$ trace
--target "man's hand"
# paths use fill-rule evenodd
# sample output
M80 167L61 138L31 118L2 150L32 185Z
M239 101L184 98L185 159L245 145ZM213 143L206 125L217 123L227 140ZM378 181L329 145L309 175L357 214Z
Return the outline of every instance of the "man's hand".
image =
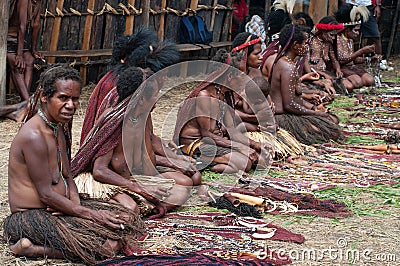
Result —
M197 169L195 165L196 161L192 158L187 156L181 155L177 155L180 157L178 158L168 158L174 166L175 169L180 171L185 174L189 176L191 176L197 172ZM191 159L191 160L186 159L181 157L187 157Z
M103 210L99 210L97 211L93 211L92 218L93 221L101 225L107 226L107 227L115 229L119 229L123 230L124 228L125 221L124 220L120 218L120 216L113 213L109 211Z
M375 51L375 46L373 45L369 45L367 46L363 46L365 47L361 48L362 53L365 54L374 53Z
M374 7L374 17L375 17L377 22L379 22L380 16L381 16L381 12L380 5L379 7L378 5Z
M15 67L20 70L19 71L21 74L24 73L26 66L25 62L22 55L16 55L15 58Z
M45 61L43 55L37 51L36 50L32 50L32 56L33 54L34 58L38 59L42 59L40 60Z
M154 185L143 185L139 184L136 182L131 182L132 185L128 187L129 190L133 192L137 193L144 197L147 200L157 205L164 198L168 196L169 196L168 190L169 189L156 184Z

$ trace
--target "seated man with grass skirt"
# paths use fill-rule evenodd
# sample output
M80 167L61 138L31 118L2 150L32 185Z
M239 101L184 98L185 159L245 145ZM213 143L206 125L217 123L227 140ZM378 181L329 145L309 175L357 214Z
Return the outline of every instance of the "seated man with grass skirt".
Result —
M268 68L272 71L270 77L271 90L270 95L275 104L275 116L278 126L288 131L298 140L304 144L309 145L318 142L325 142L331 140L337 140L341 137L341 133L337 123L339 122L337 117L329 112L322 104L317 106L304 100L301 96L301 92L299 75L297 69L299 60L295 60L307 53L307 34L299 25L286 25L280 33L279 40L281 47L275 59Z
M9 242L11 251L18 256L35 257L62 258L72 261L82 261L93 266L97 261L112 257L125 245L134 243L135 238L142 236L145 232L145 227L138 215L118 204L95 200L81 200L78 193L74 180L71 175L71 128L73 116L78 106L81 89L81 80L79 72L69 67L58 65L42 73L40 79L40 86L33 98L40 101L40 107L35 115L36 101L31 106L26 119L16 136L10 148L8 188L9 203L12 214L6 218L3 224L5 240Z

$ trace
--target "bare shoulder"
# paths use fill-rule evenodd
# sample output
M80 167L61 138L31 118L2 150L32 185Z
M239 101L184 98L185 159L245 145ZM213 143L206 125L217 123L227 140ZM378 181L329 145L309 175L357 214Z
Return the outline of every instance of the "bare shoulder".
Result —
M209 91L208 91L211 87L212 86L208 86L207 89L202 90L198 93L197 97L209 97L211 95Z
M19 145L21 149L27 148L32 149L39 149L43 148L46 142L46 138L45 133L38 123L37 122L35 118L32 118L26 123L21 127L13 141L14 145Z

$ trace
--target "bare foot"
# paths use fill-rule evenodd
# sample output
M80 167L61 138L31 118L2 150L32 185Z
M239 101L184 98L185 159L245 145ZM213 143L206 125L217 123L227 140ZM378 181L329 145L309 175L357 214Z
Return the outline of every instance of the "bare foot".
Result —
M46 256L52 258L64 258L64 256L61 251L54 249L42 246L34 245L30 240L26 238L21 238L18 242L14 244L9 246L10 249L12 253L19 256L34 257L42 257Z
M203 184L198 187L198 195L203 201L208 202L210 198L209 198L208 194L208 190L209 186Z
M27 101L25 101L18 104L13 105L16 109L16 110L6 114L4 116L8 118L17 122L22 122L22 121L28 110L26 109L27 103Z
M12 253L16 254L14 255L28 256L27 254L31 252L34 247L33 243L28 239L27 238L23 238L14 244L9 246L10 249Z
M106 249L115 254L119 252L119 249L120 251L122 247L120 241L113 240L109 239L108 239L104 242L103 247Z

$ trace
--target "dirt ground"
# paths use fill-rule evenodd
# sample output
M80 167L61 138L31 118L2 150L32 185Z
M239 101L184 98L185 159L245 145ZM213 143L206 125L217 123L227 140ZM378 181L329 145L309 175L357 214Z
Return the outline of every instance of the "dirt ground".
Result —
M302 245L290 243L273 241L268 241L268 247L276 251L280 251L290 255L294 265L400 265L400 252L398 246L400 242L400 209L389 205L385 208L389 214L382 216L354 216L339 219L317 218L310 218L295 216L267 216L265 220L305 236L306 240ZM18 130L19 124L9 120L0 120L0 178L0 222L10 213L7 195L7 178L8 152L13 138ZM15 258L8 250L7 244L3 242L0 246L0 265L74 265L62 260L32 260L24 258ZM88 86L84 88L80 107L74 119L73 138L73 151L77 150L87 100L94 86ZM157 130L159 123L163 122L169 106L180 97L184 97L184 92L175 92L164 96L158 103L153 115L155 129ZM400 57L395 57L390 60L395 68L393 72L383 72L383 79L395 79L399 83L400 71ZM371 204L382 200L381 198L377 198L371 193L359 193L356 199L359 203ZM316 256L309 256L310 252L315 252ZM171 130L172 126L166 126L167 131Z

